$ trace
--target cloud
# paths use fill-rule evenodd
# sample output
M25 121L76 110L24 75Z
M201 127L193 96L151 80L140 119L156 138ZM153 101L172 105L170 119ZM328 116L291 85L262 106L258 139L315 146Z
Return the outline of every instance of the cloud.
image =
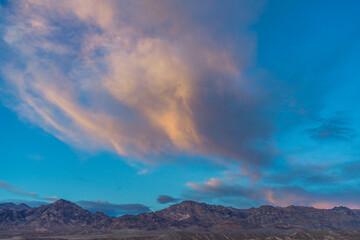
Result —
M0 181L0 188L13 193L17 195L28 196L35 199L48 201L52 202L58 200L58 197L54 196L50 197L42 197L37 194L38 193L32 192L28 192L17 188L4 181ZM36 201L34 202L39 202L37 201Z
M174 198L170 196L166 195L159 195L157 199L157 202L161 204L174 203L179 201L182 200L178 198Z
M264 192L265 190L256 186L250 186L246 184L241 184L227 181L225 178L212 178L202 183L189 182L186 184L189 189L182 194L185 199L192 199L198 201L205 201L218 200L222 203L225 203L233 205L244 208L261 205L267 202Z
M136 172L138 173L136 174L140 175L144 175L148 173L148 169L143 169Z
M84 201L80 201L76 202L78 205L92 212L96 212L99 211L111 216L118 216L127 214L132 215L136 215L145 212L150 212L151 210L150 208L144 205L140 204L116 204L110 203L106 201L88 201L82 200Z
M319 164L321 165L286 165L280 168L263 173L263 178L256 182L251 182L245 174L239 174L235 175L233 171L228 171L224 172L222 177L211 178L202 182L189 182L185 185L188 187L183 193L183 198L199 201L208 201L223 204L227 204L243 208L270 204L284 207L291 205L312 206L318 208L332 208L336 206L345 206L358 209L360 205L357 200L360 195L360 188L357 187L360 182L360 178L358 174L359 162L357 161L350 163L341 163L333 165Z
M311 164L288 164L284 166L280 167L275 171L264 173L262 181L267 184L279 184L281 185L285 183L288 185L294 184L298 184L312 186L324 186L331 185L340 184L348 179L354 180L354 176L350 176L349 174L344 174L344 168L347 167L347 164L337 164L333 165L327 164Z
M20 189L16 188L13 186L4 181L0 181L0 188L1 188L10 192L14 193L18 195L29 196L34 198L38 198L38 194L33 192L27 192Z
M56 196L51 196L53 197L47 197L43 199L49 201L51 202L54 202L60 199Z
M311 206L318 208L332 208L336 206L346 206L350 208L356 209L360 209L360 204L355 200L360 194L360 189L350 187L346 187L342 189L335 191L328 192L310 191L300 187L282 187L280 188L272 189L267 191L266 194L267 200L272 204L282 206L294 205Z
M353 139L356 135L355 128L354 130L351 126L348 118L346 118L346 113L340 112L342 113L338 113L336 117L331 118L327 119L323 119L318 127L308 129L307 131L313 139L321 141L329 140L336 141L349 141Z
M43 160L43 157L39 155L29 155L28 158L34 160L39 161Z
M166 157L184 153L241 162L247 165L268 165L274 157L274 150L270 138L274 128L269 106L271 98L261 86L261 80L246 75L245 70L251 65L255 38L246 31L261 10L261 4L238 1L235 5L223 4L218 8L211 8L217 2L201 3L162 1L97 1L55 2L43 0L35 3L31 1L26 2L14 1L3 18L7 23L2 37L6 45L2 48L17 53L1 69L8 94L5 103L18 112L20 116L41 127L67 143L90 151L95 149L113 151L123 156L128 156L148 164L165 161ZM227 25L229 20L237 22L238 32L234 33ZM221 28L213 28L207 23L215 20ZM198 19L199 9L202 13L202 20ZM227 20L229 12L234 14ZM234 7L244 14L238 14Z
M232 177L215 177L201 183L188 183L189 191L184 193L184 198L209 199L219 198L225 201L234 201L245 205L268 203L272 192L282 194L302 191L290 190L304 188L305 184L319 188L335 183L344 185L346 177L328 166L310 168L293 165L278 166L276 161L290 161L278 148L277 137L289 134L288 130L303 122L308 123L319 119L318 113L322 107L323 81L313 81L320 78L318 68L323 69L319 64L306 64L308 71L289 69L283 75L285 79L277 80L264 70L254 66L256 54L256 34L251 29L262 9L262 1L181 1L125 1L99 0L59 1L40 0L36 1L13 1L1 9L1 33L0 50L7 57L0 66L2 92L0 99L23 119L42 128L72 146L91 151L111 151L125 157L126 161L140 161L146 165L137 174L146 174L148 165L172 161L178 156L197 157L228 167L236 165L236 170L231 169ZM317 126L306 131L315 140L347 141L354 139L355 132L344 117L340 115L321 121ZM237 168L241 168L242 174L237 174Z

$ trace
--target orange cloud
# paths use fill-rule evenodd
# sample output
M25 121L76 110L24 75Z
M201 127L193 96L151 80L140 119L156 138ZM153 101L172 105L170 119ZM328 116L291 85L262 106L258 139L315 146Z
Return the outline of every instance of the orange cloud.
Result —
M353 203L347 204L349 203L345 204L344 203L340 201L338 202L316 202L310 205L316 208L323 209L332 209L332 208L341 206L346 205L346 207L350 208L351 209L360 209L360 205L358 204L351 204Z
M251 118L247 122L262 125L256 129L267 128L256 112L258 107L245 90L241 89L237 81L240 77L241 67L237 62L229 47L222 45L211 39L211 34L200 24L191 21L191 17L186 11L178 12L176 3L152 1L67 1L55 2L46 0L30 1L15 2L17 7L12 25L5 29L9 46L18 50L25 62L25 70L7 66L1 68L18 99L18 105L13 104L19 113L68 143L84 148L112 150L123 156L135 156L146 162L145 157L150 154L158 155L185 152L190 154L223 155L249 162L261 157L251 145L261 132L244 130L242 136L230 129L221 129L227 119L234 119L233 111L241 110L235 118ZM220 137L214 136L207 131L219 132ZM248 128L239 122L240 126L230 125L236 128ZM234 109L227 109L230 102Z

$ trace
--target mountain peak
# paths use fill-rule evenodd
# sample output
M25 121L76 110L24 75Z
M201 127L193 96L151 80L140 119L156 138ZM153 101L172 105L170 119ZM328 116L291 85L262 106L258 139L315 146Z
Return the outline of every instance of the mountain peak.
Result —
M224 216L229 214L232 210L226 207L222 206L212 205L204 203L201 203L193 201L183 201L183 202L176 204L162 210L154 212L156 215L167 221L187 222L187 224L196 224L200 221L207 221L211 219L216 219L219 215Z
M49 205L58 206L70 206L75 207L73 206L79 207L78 205L70 201L62 199L60 199L51 204Z
M0 204L0 208L9 209L15 209L15 208L17 205L11 202L4 202L6 203L2 203Z
M73 209L71 210L77 211L81 210L86 211L76 204L67 200L61 199L53 203L44 205L42 205L38 208L48 209L61 210L67 210Z
M24 213L19 220L25 226L31 228L38 227L36 228L57 229L73 228L84 227L97 228L105 226L112 219L104 214L94 214L82 208L76 204L66 200L61 199L51 204L45 204L35 208L31 208ZM1 221L0 226L1 228Z
M175 206L173 205L187 206L192 206L204 204L205 203L201 203L189 200L184 200L186 201L183 201L177 204L172 205Z
M4 203L0 203L0 208L4 209L13 210L26 210L30 208L29 206L23 203L21 203L17 205L14 203L10 202L6 202Z
M204 209L209 207L212 206L205 203L201 203L193 201L188 200L177 204L172 205L166 209L173 210L180 210L187 211L195 209Z
M28 205L24 203L20 203L19 205L18 203L18 207L20 207L26 209L30 208L30 206L28 206Z
M330 210L339 211L350 211L352 210L344 206L337 206L339 207L335 207Z
M67 200L63 199L60 199L56 201L52 204L75 204Z

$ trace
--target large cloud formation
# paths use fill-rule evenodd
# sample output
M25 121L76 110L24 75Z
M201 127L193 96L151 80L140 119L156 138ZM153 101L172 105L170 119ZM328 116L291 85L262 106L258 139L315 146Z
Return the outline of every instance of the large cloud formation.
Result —
M303 67L297 68L301 60L290 51L289 57L299 62L291 63L284 80L278 79L255 65L256 35L251 29L262 8L262 1L199 1L141 0L137 1L101 0L53 1L47 0L15 0L0 8L0 48L1 100L25 119L49 132L68 144L91 151L102 150L115 152L129 161L138 161L150 165L172 160L178 156L193 156L216 161L230 172L197 182L189 182L180 199L219 200L242 207L269 204L282 205L293 204L329 206L343 202L351 206L357 206L354 200L359 194L356 161L353 166L331 165L343 156L329 144L326 148L317 148L330 143L350 143L358 135L342 112L333 118L320 117L325 86L329 83L318 71L330 71L322 63L313 64L307 60L313 58L313 50L307 57ZM317 151L305 149L309 139L315 140ZM24 195L33 194L20 191L3 184L2 188ZM158 203L169 203L177 199L161 196ZM276 40L287 41L286 34L275 32ZM284 59L275 57L277 49L272 46L275 59L283 69ZM301 166L315 160L314 166ZM339 46L330 49L344 49ZM282 134L287 136L281 141Z
M7 23L2 36L9 51L9 60L1 69L9 99L3 100L23 117L40 126L60 139L73 145L87 149L103 149L114 151L123 156L130 156L151 165L155 160L148 156L155 156L161 161L162 157L181 153L219 157L240 161L248 165L266 164L272 157L268 140L272 130L272 123L266 115L266 98L256 78L247 77L243 70L252 63L253 36L246 29L256 16L260 4L239 1L234 5L225 4L218 8L212 7L213 1L190 4L186 1L182 2L166 1L66 1L13 1L2 13ZM226 21L237 22L235 29L230 29ZM237 10L239 14L226 17L229 12ZM229 35L237 33L234 39Z

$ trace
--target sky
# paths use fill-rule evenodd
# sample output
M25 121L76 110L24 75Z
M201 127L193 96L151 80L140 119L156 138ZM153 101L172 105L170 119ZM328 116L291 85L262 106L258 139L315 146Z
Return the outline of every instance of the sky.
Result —
M356 107L360 99L360 28L359 1L273 1L217 0L181 1L159 0L135 1L91 0L61 1L39 0L0 0L0 201L27 202L31 207L65 198L93 211L101 210L111 215L133 214L161 209L184 200L191 200L240 208L256 207L267 204L277 206L299 205L326 208L343 205L352 208L360 208L360 143L358 134L360 129L360 108Z

